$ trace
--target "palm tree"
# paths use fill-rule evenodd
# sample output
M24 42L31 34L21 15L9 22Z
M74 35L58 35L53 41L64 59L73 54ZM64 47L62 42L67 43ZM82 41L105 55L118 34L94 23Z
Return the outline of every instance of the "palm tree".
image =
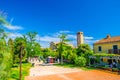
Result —
M17 37L14 42L15 51L14 54L15 55L17 56L16 60L19 59L20 61L20 80L22 79L22 61L25 57L26 53L26 43L24 38L22 37Z

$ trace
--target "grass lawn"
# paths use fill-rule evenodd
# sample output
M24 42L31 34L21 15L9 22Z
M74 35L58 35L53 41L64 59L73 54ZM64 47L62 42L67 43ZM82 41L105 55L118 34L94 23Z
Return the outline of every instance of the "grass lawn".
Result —
M79 68L83 70L95 70L97 68L91 67L80 67L73 64L69 64L65 63L63 64L55 64L53 65L62 67L71 68Z
M15 68L14 66L11 70L10 79L8 80L19 80L19 67L17 67L18 65L17 63ZM24 77L28 75L29 75L29 70L31 66L31 64L29 63L22 63L22 80L24 80Z

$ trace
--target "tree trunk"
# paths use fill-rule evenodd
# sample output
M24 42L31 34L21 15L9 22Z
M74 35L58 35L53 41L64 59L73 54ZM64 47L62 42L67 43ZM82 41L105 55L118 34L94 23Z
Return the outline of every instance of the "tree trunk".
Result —
M20 58L20 80L22 80L22 48L21 46Z
M63 64L63 58L61 54L61 64Z

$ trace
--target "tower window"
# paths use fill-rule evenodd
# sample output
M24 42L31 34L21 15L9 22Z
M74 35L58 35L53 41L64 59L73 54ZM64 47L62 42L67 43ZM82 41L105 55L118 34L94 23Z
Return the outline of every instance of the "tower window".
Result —
M102 47L100 45L98 48L98 51L102 51Z

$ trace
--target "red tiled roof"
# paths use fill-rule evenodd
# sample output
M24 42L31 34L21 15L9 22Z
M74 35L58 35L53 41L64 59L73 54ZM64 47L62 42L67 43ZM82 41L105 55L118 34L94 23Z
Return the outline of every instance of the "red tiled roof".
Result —
M107 43L116 42L120 42L120 36L116 36L116 37L105 38L94 43L94 44L98 44Z

